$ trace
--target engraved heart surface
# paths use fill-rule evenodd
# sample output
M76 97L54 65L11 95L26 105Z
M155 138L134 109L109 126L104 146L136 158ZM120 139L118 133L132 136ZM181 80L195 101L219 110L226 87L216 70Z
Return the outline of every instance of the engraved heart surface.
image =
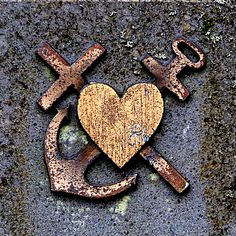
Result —
M146 143L159 125L163 114L163 100L160 92L155 85L145 83L141 83L131 86L121 98L117 94L114 89L105 84L95 83L84 88L80 94L78 102L78 116L83 127L91 138L99 147L118 167L122 167L141 149L142 145Z

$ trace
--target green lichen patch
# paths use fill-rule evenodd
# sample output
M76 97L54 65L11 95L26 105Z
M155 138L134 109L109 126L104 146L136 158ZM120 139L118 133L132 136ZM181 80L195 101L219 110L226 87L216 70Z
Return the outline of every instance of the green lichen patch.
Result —
M203 21L202 25L201 30L203 33L207 33L214 25L214 21L213 18L209 17L208 13L205 13L202 18L203 20Z
M128 207L128 202L129 202L131 198L130 197L125 195L126 196L124 196L117 202L115 206L110 208L109 210L111 213L118 214L122 216L124 216Z
M155 173L151 173L149 176L150 181L153 182L158 182L160 178L159 175Z
M61 149L62 153L63 153L68 157L72 157L78 153L88 142L88 140L86 135L82 130L78 128L78 126L72 123L64 126L61 128L59 138L59 142Z

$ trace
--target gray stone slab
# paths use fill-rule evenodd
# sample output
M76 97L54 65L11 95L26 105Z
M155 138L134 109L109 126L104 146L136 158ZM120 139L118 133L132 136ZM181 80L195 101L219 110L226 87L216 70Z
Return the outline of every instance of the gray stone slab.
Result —
M21 2L1 2L0 29L0 124L1 128L0 137L0 235L129 235L133 236L140 235L235 235L236 230L235 215L235 163L236 158L235 145L235 108L236 102L235 91L236 87L235 72L235 7L231 2L223 1L199 3L173 2L165 3L120 3L80 2L76 3L46 2L39 3ZM179 102L169 94L165 94L165 114L161 125L153 140L153 144L165 157L178 170L187 178L191 185L190 191L182 195L177 194L140 158L135 158L123 170L119 170L107 157L101 156L88 170L87 177L93 183L101 184L114 182L129 174L138 173L140 176L137 188L113 199L98 201L94 201L51 192L46 168L43 159L43 140L46 128L56 111L45 113L40 110L35 102L57 77L35 54L36 49L45 41L50 42L71 64L95 41L101 43L107 50L106 57L84 77L90 82L100 82L108 84L121 94L131 85L140 82L150 82L154 79L140 66L139 59L144 53L148 53L165 64L172 60L171 43L176 36L184 36L201 46L207 55L207 67L199 72L186 72L182 79L191 92L191 97L185 102ZM71 123L65 125L60 132L59 140L61 149L67 158L82 148L87 139L76 119L75 112L77 100L76 92L67 95L57 106L72 105Z

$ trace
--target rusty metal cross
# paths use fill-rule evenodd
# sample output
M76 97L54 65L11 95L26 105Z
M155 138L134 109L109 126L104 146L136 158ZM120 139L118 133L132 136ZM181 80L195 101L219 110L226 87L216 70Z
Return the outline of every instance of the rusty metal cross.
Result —
M54 191L59 191L92 198L103 198L113 196L127 189L136 184L137 175L131 176L118 183L106 186L94 186L88 183L85 179L84 174L88 165L100 154L100 150L91 142L78 155L74 160L66 160L57 158L58 152L57 141L57 137L60 125L62 121L67 115L67 109L61 109L49 124L45 138L45 159L50 177L51 189ZM48 110L55 102L70 86L74 86L79 93L85 82L82 78L82 74L106 51L101 45L96 43L85 52L80 59L71 65L64 60L49 44L45 44L37 51L38 55L48 63L59 75L59 79L55 81L52 85L42 96L38 102L44 111ZM145 57L142 61L147 68L156 78L154 84L161 90L166 88L175 94L180 100L184 100L189 94L188 90L184 86L177 78L176 76L181 70L187 66L191 68L200 68L205 64L204 55L198 47L182 38L174 40L172 46L174 51L177 56L171 64L166 67L157 62L150 56ZM139 153L144 159L148 161L161 176L179 193L183 192L189 185L185 179L152 147L146 145ZM178 48L181 42L192 48L199 57L198 62L194 63L185 56Z
M71 86L80 91L84 84L84 79L83 81L82 74L106 51L101 45L96 43L91 47L82 55L80 59L79 59L71 65L65 60L48 44L44 43L41 48L37 49L37 54L55 70L59 75L59 79L55 81L47 91L43 95L38 102L42 109L46 111L54 104L56 100L60 98L63 93Z

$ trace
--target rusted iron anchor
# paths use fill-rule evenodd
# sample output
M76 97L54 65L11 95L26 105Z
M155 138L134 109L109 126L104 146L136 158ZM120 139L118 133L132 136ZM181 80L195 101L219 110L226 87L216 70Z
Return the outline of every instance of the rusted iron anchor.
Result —
M84 175L89 164L99 156L100 152L92 143L88 144L78 155L75 159L71 160L59 159L59 154L57 144L57 135L61 123L67 114L67 109L60 109L48 126L44 142L45 156L45 160L48 170L50 181L52 191L65 192L85 197L96 198L103 198L113 196L127 189L136 184L137 175L131 176L117 183L106 186L93 186L86 181ZM82 78L82 74L106 51L101 45L96 43L85 52L76 62L71 65L64 60L49 44L45 43L37 50L37 54L53 68L59 75L59 79L54 82L51 86L41 97L38 102L38 103L45 112L56 102L69 87L72 86L79 92L84 84L84 80Z
M85 178L85 172L89 164L93 161L99 156L100 152L95 145L91 143L84 148L78 155L77 157L71 160L60 159L59 156L57 137L60 125L63 120L67 115L67 108L63 109L60 109L55 117L53 118L48 127L45 138L45 159L48 169L52 191L64 192L85 197L94 198L103 198L113 196L119 193L124 191L134 185L135 185L136 181L137 175L132 176L127 178L122 181L115 184L104 186L94 186L88 183Z
M87 197L102 198L112 196L123 191L136 184L136 176L130 177L116 184L108 186L99 186L101 187L92 186L85 181L84 177L84 173L87 167L101 152L92 144L87 145L85 149L80 153L76 159L72 160L60 160L56 158L57 144L57 133L61 122L65 116L66 110L60 110L48 127L45 139L45 158L49 173L52 190L65 192ZM44 44L43 47L38 50L38 54L54 69L58 72L61 77L49 89L39 100L39 105L45 110L49 109L53 104L65 91L69 86L74 85L78 91L83 85L83 81L81 75L105 50L98 44L92 47L75 63L70 68L68 63L55 52L48 44ZM196 46L182 39L175 40L177 48L179 42L183 42L193 48L199 56L199 62L192 65L189 63L189 59L180 53L177 54L177 58L182 63L180 67L177 62L176 67L172 66L167 69L157 63L150 57L144 58L143 63L160 81L156 80L155 84L162 89L166 87L177 95L180 99L187 96L185 92L184 97L181 88L184 87L174 76L182 70L186 66L190 65L194 68L199 68L204 65L204 55ZM152 147L146 147L139 154L146 159L168 183L172 185L177 192L183 192L189 185L182 176ZM163 81L167 73L173 75L168 77L175 89L176 85L172 83L177 81L179 89L173 91L172 87L168 84L168 80ZM56 90L55 97L53 92L54 88ZM94 48L98 49L95 54ZM59 179L63 179L62 183ZM64 72L63 68L66 68Z

